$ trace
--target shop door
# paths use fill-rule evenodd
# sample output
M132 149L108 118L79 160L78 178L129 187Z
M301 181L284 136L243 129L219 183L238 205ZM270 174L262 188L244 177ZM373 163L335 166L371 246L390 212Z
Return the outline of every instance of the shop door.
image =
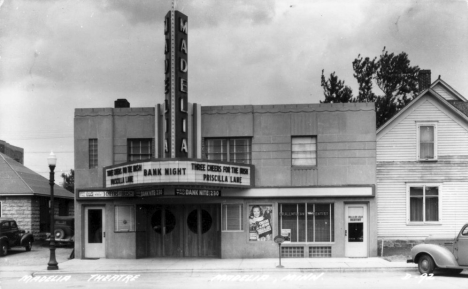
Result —
M346 216L345 225L345 257L367 257L368 247L367 217L367 205L363 204L355 204L351 205L345 205L345 218Z
M211 204L205 204L203 205L186 205L184 210L185 224L184 234L185 238L184 243L185 244L184 253L184 257L215 257L219 256L220 233L218 220L219 216L219 205Z
M157 206L150 212L151 219L149 223L151 227L150 229L151 233L149 234L150 238L150 256L157 257L162 257L166 256L173 257L183 257L183 219L182 217L183 211L181 206Z
M105 226L104 207L85 207L85 219L84 227L85 235L84 233L85 258L98 258L105 257L105 236L106 238Z

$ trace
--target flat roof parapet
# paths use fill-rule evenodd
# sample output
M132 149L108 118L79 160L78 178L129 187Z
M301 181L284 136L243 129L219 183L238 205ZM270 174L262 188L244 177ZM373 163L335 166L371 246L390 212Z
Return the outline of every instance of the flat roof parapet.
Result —
M228 106L201 106L202 114L217 114L240 113L289 113L312 112L322 112L329 111L327 112L340 111L371 111L375 110L375 103L321 103L319 104L291 104L269 105L250 105Z

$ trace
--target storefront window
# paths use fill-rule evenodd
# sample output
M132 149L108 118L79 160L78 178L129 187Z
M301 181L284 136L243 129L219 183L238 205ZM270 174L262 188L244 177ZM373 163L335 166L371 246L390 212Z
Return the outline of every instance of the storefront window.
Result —
M279 223L281 235L291 242L333 242L334 240L333 204L298 203L300 204L279 204L280 210L279 216L280 224Z
M131 205L118 205L120 206L115 206L115 230L116 232L123 231L135 231L135 206Z

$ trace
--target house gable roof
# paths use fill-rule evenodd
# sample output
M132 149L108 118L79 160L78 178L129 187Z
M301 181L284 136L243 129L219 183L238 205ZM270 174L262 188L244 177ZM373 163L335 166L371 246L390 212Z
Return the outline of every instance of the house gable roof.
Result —
M430 89L434 90L445 99L450 101L451 100L467 102L468 100L459 93L449 85L443 80L439 78L432 84L431 83Z
M50 196L50 189L49 180L40 175L4 154L0 153L0 195L17 196L31 195L46 196ZM68 191L57 185L54 185L54 197L73 199L74 195Z
M408 113L413 107L419 103L422 98L430 97L437 100L455 116L456 116L463 120L468 126L468 116L458 109L443 97L431 88L423 91L405 107L389 120L377 130L377 141L381 137L388 131L397 123L401 121Z

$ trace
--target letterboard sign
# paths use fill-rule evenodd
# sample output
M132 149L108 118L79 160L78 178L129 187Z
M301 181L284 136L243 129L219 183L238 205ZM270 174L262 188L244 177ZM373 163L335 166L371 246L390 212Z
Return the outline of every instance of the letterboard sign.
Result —
M252 172L253 166L245 165L229 164L194 161L146 161L148 162L135 163L124 165L105 168L105 188L111 188L115 187L118 188L146 184L193 184L210 185L222 187L249 187L253 185L252 176Z

